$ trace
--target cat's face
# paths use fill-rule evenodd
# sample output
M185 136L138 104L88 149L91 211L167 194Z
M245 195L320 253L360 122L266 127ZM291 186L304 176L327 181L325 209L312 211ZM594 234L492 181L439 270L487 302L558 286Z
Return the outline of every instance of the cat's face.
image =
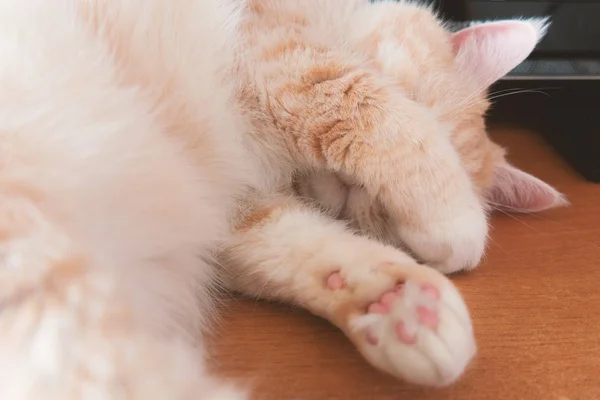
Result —
M466 200L455 209L457 218L441 229L435 226L425 228L427 234L404 229L390 229L405 243L419 255L425 255L425 259L437 259L436 248L452 248L451 253L458 255L440 263L440 268L449 271L476 266L483 253L487 236L487 224L483 225L481 215L494 208L502 208L512 211L536 212L563 204L565 200L556 190L534 177L512 166L505 160L504 150L490 140L486 132L485 117L489 104L486 97L490 86L526 59L545 33L547 26L544 20L520 20L491 22L473 25L458 32L435 32L444 29L431 16L431 27L427 27L427 12L420 22L431 50L427 52L421 49L410 58L414 64L411 69L421 76L413 77L410 93L416 101L432 109L440 122L446 126L450 134L450 140L472 182L472 189L479 199L479 203L472 202L470 208L480 208L483 213L467 211Z
M429 9L414 5L405 5L402 11L394 16L393 21L382 21L392 25L399 43L388 50L389 54L381 50L387 46L376 40L371 43L372 53L380 63L392 69L396 82L411 99L433 110L434 114L450 133L451 140L472 180L475 189L489 204L519 211L539 211L550 207L561 198L552 188L510 167L506 162L504 149L492 142L487 134L485 119L490 103L487 98L489 87L526 59L549 27L545 19L509 20L474 24L470 27L457 32L450 32ZM513 179L516 186L511 188L495 186L507 184L507 175ZM381 29L390 30L389 25Z
M412 82L403 81L403 85L410 85L408 92L414 100L432 109L439 120L449 130L450 140L471 180L473 190L479 199L479 203L472 202L471 208L480 207L484 215L489 209L502 208L512 211L536 212L565 203L563 197L553 188L534 177L512 166L505 160L504 150L490 140L486 132L485 115L489 106L487 98L488 88L518 65L528 56L545 33L547 26L544 20L522 20L492 22L473 25L456 33L444 31L432 15L429 23L426 12L420 21L422 32L431 51L424 51L422 47L411 55ZM462 216L440 230L435 226L424 228L429 232L433 232L433 238L410 230L390 228L393 232L398 233L402 241L426 259L436 259L435 248L452 248L453 254L461 254L452 261L440 263L441 268L449 272L457 269L474 267L482 256L487 234L487 226L482 225L481 213L462 212L460 208L467 209L466 202L456 208L456 215Z
M502 208L512 211L536 212L563 204L565 200L556 190L538 179L512 166L505 160L504 150L491 141L486 132L485 115L490 103L486 99L488 88L525 59L545 33L546 25L542 20L493 22L475 25L455 33L447 31L429 11L415 7L412 11L404 9L401 15L406 21L393 20L392 25L400 42L388 47L380 37L371 38L373 54L383 70L391 75L410 99L426 107L441 126L439 141L448 140L453 148L448 157L458 156L470 183L469 188L449 195L443 199L435 194L454 186L445 184L444 179L457 179L440 173L426 174L415 185L402 187L402 195L381 191L375 198L354 182L352 177L321 175L313 178L310 194L366 232L384 241L406 247L419 258L446 272L473 268L479 263L484 251L488 232L486 213L493 208ZM435 169L435 159L429 164L424 164L425 169ZM418 225L406 218L417 215ZM402 165L397 168L413 168L415 165Z

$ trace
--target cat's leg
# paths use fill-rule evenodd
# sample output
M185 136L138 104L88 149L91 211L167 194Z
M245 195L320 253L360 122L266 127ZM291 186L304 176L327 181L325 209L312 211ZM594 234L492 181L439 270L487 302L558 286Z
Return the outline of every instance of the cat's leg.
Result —
M256 202L256 207L244 211L223 257L231 287L247 295L297 304L330 321L343 331L372 365L392 375L418 384L440 386L449 384L458 379L476 352L475 342L468 311L456 287L445 277L434 269L421 265L401 251L353 234L342 223L333 220L301 204L292 196Z

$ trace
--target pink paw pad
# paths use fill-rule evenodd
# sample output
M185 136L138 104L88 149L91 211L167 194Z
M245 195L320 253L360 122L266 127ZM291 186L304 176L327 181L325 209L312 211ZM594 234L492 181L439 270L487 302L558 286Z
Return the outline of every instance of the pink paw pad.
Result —
M404 321L398 322L395 327L396 336L400 342L407 344L415 344L417 340L417 330L419 325L426 327L433 330L437 330L439 323L439 318L437 310L428 302L423 305L416 305L416 314L417 320L413 322L408 327ZM368 307L367 313L384 315L389 313L394 302L397 298L404 295L404 285L399 283L394 290L385 292L380 298L378 302L371 303ZM420 286L420 292L431 300L436 301L440 299L440 293L437 287L429 283L426 283ZM372 345L377 345L378 339L369 331L366 337L368 343Z
M386 292L380 299L380 303L382 304L389 309L393 303L399 296L399 294L394 291L390 291L392 292Z
M438 314L435 310L432 310L423 306L419 306L417 309L417 313L420 323L424 325L433 330L437 329L439 321Z
M334 272L327 278L326 283L327 287L332 290L338 290L343 289L345 285L345 281L344 280L341 276L339 272Z
M378 338L371 332L367 332L366 337L368 343L374 346L376 346L379 342Z
M370 314L386 314L389 312L389 308L383 304L379 303L371 303L366 311Z
M415 334L409 331L406 326L404 322L398 322L396 326L396 333L398 340L406 344L415 344L417 339Z
M385 314L389 313L391 306L396 299L402 295L403 289L403 284L398 284L394 290L386 292L381 296L379 301L370 304L367 309L367 313L376 314Z
M440 298L440 293L438 289L433 285L428 283L421 285L421 291L426 294L432 299L435 300L439 300Z

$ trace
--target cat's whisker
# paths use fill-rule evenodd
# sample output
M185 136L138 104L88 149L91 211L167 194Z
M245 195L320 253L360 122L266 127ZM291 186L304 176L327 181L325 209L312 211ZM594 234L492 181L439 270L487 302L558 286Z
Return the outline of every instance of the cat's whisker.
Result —
M469 95L460 101L456 105L453 109L453 111L448 115L453 116L461 112L466 108L483 101L478 99L474 102L473 100L484 93L486 88L482 84L482 87L476 89Z
M488 78L481 83L471 94L457 104L456 109L460 110L466 108L475 103L470 103L473 98L480 95L484 93L497 78L496 77L502 69L502 65L498 64L492 72L493 73L488 73ZM510 90L509 88L505 90Z
M534 212L530 212L525 210L507 206L492 202L491 200L486 202L491 206L494 211L505 212L512 212L529 216L537 219L554 223L559 223L559 222L546 217L544 217Z
M479 99L475 101L465 104L461 101L458 106L449 113L448 112L447 117L452 117L461 114L465 109L478 104L478 103L482 103L495 100L499 98L511 95L527 93L537 93L542 94L550 98L551 96L550 94L542 91L543 90L552 89L556 89L558 88L548 87L550 88L528 89L507 89L495 92L487 97L483 99Z
M486 91L490 86L497 79L496 77L501 70L503 65L498 64L493 71L488 72L488 77L481 83L479 85L471 94L461 101L456 105L456 109L461 110L470 106L477 103L470 103L473 98L481 95L486 92Z
M495 99L504 95L516 94L523 93L529 91L526 89L506 89L504 90L498 91L488 95L487 97L468 102L462 101L447 115L451 116L455 116L460 114L466 109L480 103L484 103ZM470 96L466 99L470 100L475 96Z
M486 202L488 205L492 206L493 210L498 211L503 211L503 209L514 212L519 213L521 213L529 215L536 215L523 209L521 209L505 205L488 200Z
M504 93L497 95L488 98L490 101L507 96L511 95L527 93L536 93L544 95L550 99L551 95L541 90L527 89L522 89L524 90L519 90L507 93Z
M493 96L497 94L509 92L515 90L524 90L524 88L507 88L505 89L499 90L492 92L489 93L488 96Z
M478 87L468 96L462 101L458 104L457 108L463 108L465 103L469 104L468 103L473 97L478 96L485 92L493 82L495 78L493 76L496 74L500 67L498 66L497 66L495 71L493 71L494 73L490 75L487 79L480 83Z
M496 210L505 215L527 227L537 233L542 233L542 232L531 225L528 224L523 221L510 213L500 209L496 209Z
M509 256L511 255L507 250L496 241L492 240L490 240L490 244L491 244L500 249L501 252Z

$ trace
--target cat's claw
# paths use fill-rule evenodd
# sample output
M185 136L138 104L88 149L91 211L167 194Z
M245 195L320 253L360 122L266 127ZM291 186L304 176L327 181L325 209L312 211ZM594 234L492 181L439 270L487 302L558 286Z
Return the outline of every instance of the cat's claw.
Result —
M356 345L361 353L376 367L390 374L416 384L431 386L443 386L451 384L459 378L476 352L475 341L468 311L457 289L445 278L433 271L423 274L421 270L416 279L410 277L381 294L376 300L367 306L363 313L349 318L346 332ZM342 288L341 277L331 278L327 282L336 283L335 287Z

